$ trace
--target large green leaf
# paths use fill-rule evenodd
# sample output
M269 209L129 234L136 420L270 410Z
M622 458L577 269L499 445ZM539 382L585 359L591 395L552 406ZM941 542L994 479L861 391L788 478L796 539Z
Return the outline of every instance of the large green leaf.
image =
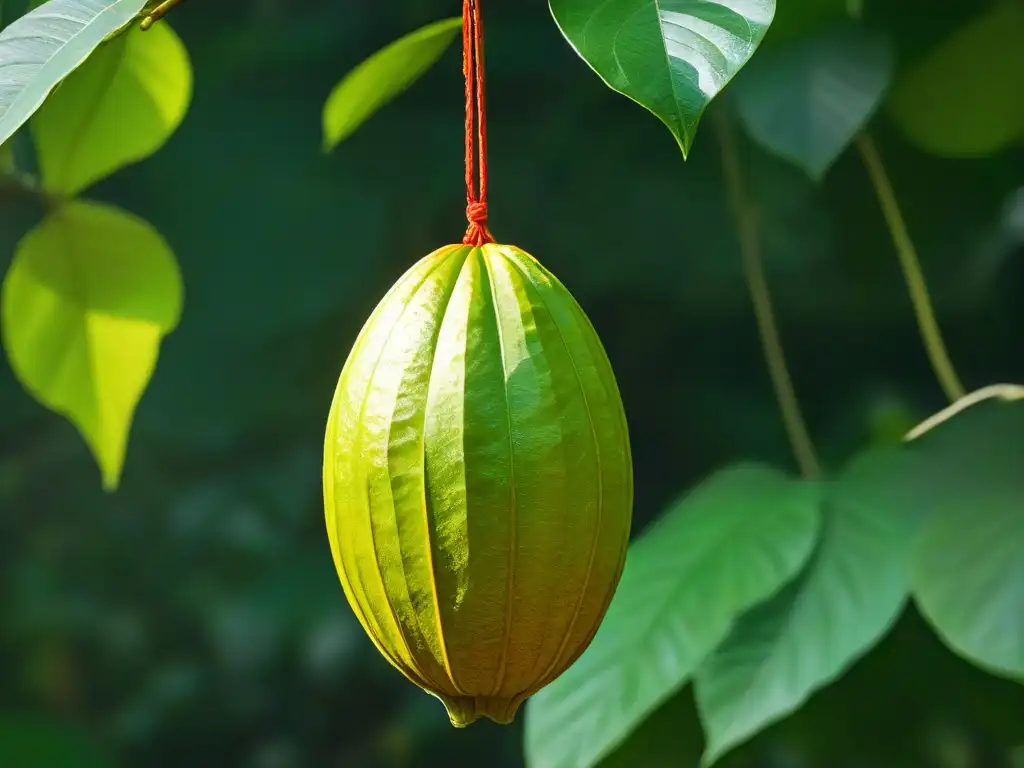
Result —
M697 126L705 108L749 59L767 31L775 11L775 0L549 0L551 11L559 27L574 49L612 89L630 98L660 118L676 138L685 158L693 142Z
M0 33L0 143L5 142L40 106L54 87L82 63L105 38L131 21L145 5L145 0L51 0L12 23Z
M1024 681L1024 403L979 404L920 438L922 452L928 459L935 483L942 490L929 498L931 514L915 550L912 572L913 593L923 613L950 648L988 671Z
M902 506L898 480L906 462L900 452L889 450L865 456L829 486L825 500L823 535L816 551L804 572L770 601L757 606L739 620L727 639L695 674L695 694L708 741L703 762L707 766L766 727L799 708L812 693L833 680L884 636L901 612L909 595L908 552L918 518Z
M526 753L530 768L589 768L615 748L642 721L685 684L693 671L727 634L736 616L774 593L797 573L812 551L819 526L819 488L760 466L742 465L719 472L675 505L631 547L620 586L592 645L569 670L533 697L526 710Z
M890 112L906 136L927 151L941 156L958 157L987 156L1024 137L1024 4L1010 0L993 4L991 9L955 33L899 80L889 99Z
M324 150L329 151L350 135L377 111L398 96L435 64L454 39L461 26L461 18L449 18L426 26L397 40L379 51L358 66L336 85L327 99L323 113Z
M38 154L42 183L46 189L69 195L76 194L120 168L149 156L163 145L180 124L188 108L192 87L192 72L186 49L171 27L164 21L145 31L135 28L103 44L50 97L32 119L31 127Z
M159 234L146 222L112 206L74 201L61 206L21 240L4 281L2 295L3 340L13 371L28 391L47 407L68 417L81 432L100 466L103 484L108 490L116 487L120 479L133 412L154 370L161 338L177 325L182 303L182 281L172 252Z
M857 24L833 28L814 37L761 53L738 78L732 90L739 116L751 136L768 150L801 166L813 178L820 180L876 110L890 81L892 66L891 50L886 39Z

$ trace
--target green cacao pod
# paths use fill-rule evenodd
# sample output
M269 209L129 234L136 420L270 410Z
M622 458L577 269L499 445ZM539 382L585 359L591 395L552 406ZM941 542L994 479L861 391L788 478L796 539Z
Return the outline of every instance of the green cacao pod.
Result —
M565 670L590 643L616 588L624 562L632 514L633 476L625 413L610 364L590 321L565 287L529 254L508 245L445 246L422 259L395 284L365 324L341 373L327 425L323 468L326 523L335 564L351 607L380 652L411 681L444 702L453 725L461 728L482 717L509 724L522 702Z

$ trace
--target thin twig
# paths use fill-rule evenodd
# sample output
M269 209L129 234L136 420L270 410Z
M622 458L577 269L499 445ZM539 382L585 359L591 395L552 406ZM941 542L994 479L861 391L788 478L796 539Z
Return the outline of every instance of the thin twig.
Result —
M822 472L790 377L776 321L762 261L755 211L747 196L740 157L729 117L717 109L716 128L721 151L724 176L737 229L746 280L751 298L765 358L791 446L802 473L806 477L818 477Z
M165 0L150 10L144 12L145 14L140 25L141 29L144 31L148 30L155 22L160 20L184 0Z

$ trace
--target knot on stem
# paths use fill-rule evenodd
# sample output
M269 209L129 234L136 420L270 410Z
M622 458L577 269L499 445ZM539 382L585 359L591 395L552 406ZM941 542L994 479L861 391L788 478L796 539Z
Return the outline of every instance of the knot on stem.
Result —
M463 244L477 247L487 243L491 243L495 241L488 228L488 206L486 202L474 201L467 204L466 215L469 225L463 240Z

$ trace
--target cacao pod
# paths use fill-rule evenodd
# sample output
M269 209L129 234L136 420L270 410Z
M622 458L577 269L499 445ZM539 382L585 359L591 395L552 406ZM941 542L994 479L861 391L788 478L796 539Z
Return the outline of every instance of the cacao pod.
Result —
M447 245L420 260L394 285L365 324L341 373L327 425L323 468L326 522L332 553L348 601L378 650L407 678L445 703L452 724L461 728L482 717L509 724L523 700L562 673L588 646L616 589L624 562L632 514L633 476L625 413L610 364L590 321L565 287L530 255L514 247L489 243L481 246Z

